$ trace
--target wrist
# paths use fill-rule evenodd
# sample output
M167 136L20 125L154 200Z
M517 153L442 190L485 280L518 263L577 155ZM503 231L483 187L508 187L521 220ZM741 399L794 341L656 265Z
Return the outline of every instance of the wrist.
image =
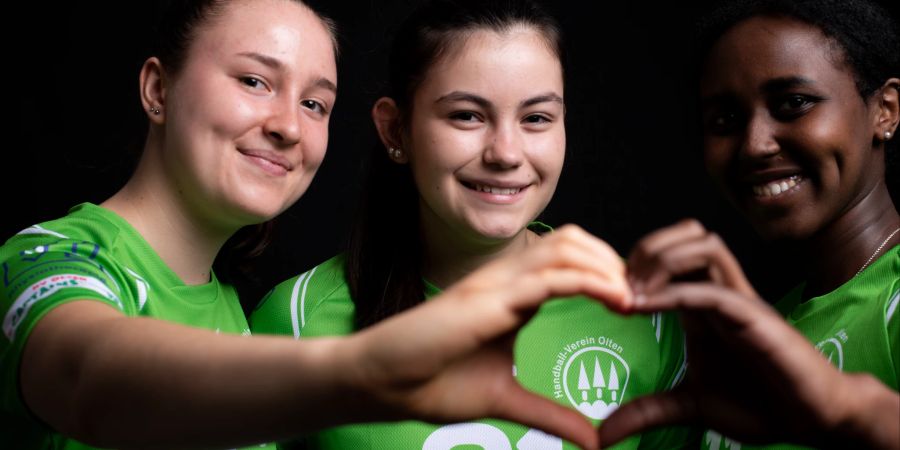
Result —
M869 374L842 374L845 379L842 400L835 406L843 413L827 434L833 436L828 446L846 448L847 446L880 449L900 449L900 396Z

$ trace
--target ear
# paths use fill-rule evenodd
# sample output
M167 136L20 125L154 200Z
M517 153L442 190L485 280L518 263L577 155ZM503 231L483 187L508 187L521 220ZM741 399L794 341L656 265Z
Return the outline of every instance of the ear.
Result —
M876 95L877 107L874 127L875 139L879 141L885 141L896 135L898 124L900 121L900 79L896 78L891 78L883 85Z
M381 97L375 103L372 110L372 118L378 132L380 140L386 148L389 157L397 163L404 164L408 162L408 150L402 148L401 123L400 112L394 100L388 97Z
M160 125L165 122L165 111L166 83L164 70L162 64L159 59L155 57L151 57L145 61L140 72L140 90L141 100L144 110L147 114L150 121L155 124Z

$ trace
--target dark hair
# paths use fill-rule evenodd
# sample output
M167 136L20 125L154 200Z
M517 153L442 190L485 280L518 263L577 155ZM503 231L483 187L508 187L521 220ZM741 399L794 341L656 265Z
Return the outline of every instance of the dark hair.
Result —
M347 280L356 309L355 320L357 328L363 328L424 301L424 284L422 274L423 253L419 215L419 196L408 165L396 164L389 160L383 147L379 142L370 156L361 203L351 236L346 261ZM466 38L475 31L488 30L502 33L519 26L535 29L542 35L549 49L563 62L561 32L556 20L533 0L437 0L429 2L412 13L403 23L394 37L389 60L389 96L399 105L401 124L408 123L414 94L432 67L446 55L465 43Z
M699 25L699 50L696 67L700 70L710 50L724 33L742 21L757 16L782 17L793 19L817 27L841 49L839 63L845 64L853 75L858 92L863 99L868 100L889 78L900 77L900 41L898 25L889 12L876 3L866 0L739 0L722 3L703 18ZM897 165L896 140L886 142L885 149L888 171Z
M151 54L159 58L164 68L172 74L177 74L183 69L190 46L197 36L198 29L215 19L223 13L230 0L172 0L168 5L160 20L155 33L156 38ZM215 264L219 277L224 281L232 281L237 277L251 278L252 260L262 254L273 238L276 219L262 223L243 227L227 241L218 255ZM331 36L336 58L338 54L336 27L333 21L310 8L322 22ZM309 7L303 0L292 0L297 3Z

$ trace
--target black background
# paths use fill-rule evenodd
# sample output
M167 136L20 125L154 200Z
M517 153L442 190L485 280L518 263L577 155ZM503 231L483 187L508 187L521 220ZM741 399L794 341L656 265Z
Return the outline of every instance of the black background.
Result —
M561 1L547 4L562 23L566 41L567 160L557 193L542 219L553 226L573 221L605 239L624 255L643 234L686 217L696 217L727 239L761 292L773 300L798 278L790 253L760 243L711 186L702 170L695 130L694 87L690 79L693 25L702 4L670 3ZM71 206L86 201L101 203L126 182L141 145L145 118L138 99L138 73L164 2L130 0L118 2L66 2L65 6L42 2L5 7L4 52L5 91L14 99L4 101L3 148L0 173L3 203L0 236L5 238L32 224L62 216ZM376 140L368 111L381 92L391 32L417 1L365 1L331 0L312 4L339 23L341 46L338 101L332 117L329 150L323 165L307 193L279 219L274 242L256 264L256 281L238 280L246 307L252 307L269 286L307 269L341 250L355 209L363 159ZM886 4L897 16L900 6Z

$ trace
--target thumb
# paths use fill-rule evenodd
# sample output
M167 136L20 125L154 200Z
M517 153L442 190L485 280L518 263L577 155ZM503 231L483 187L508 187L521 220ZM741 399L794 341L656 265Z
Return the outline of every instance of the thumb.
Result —
M604 420L599 430L600 440L605 448L610 446L632 435L644 432L657 427L668 425L682 424L690 422L696 417L697 411L694 401L687 393L677 390L641 397L627 403L620 407Z
M598 448L598 438L595 428L586 418L576 411L561 405L546 398L527 391L520 386L516 385L501 402L494 406L494 414L496 418L519 423L532 428L536 428L553 435L572 442L584 449L593 450Z

